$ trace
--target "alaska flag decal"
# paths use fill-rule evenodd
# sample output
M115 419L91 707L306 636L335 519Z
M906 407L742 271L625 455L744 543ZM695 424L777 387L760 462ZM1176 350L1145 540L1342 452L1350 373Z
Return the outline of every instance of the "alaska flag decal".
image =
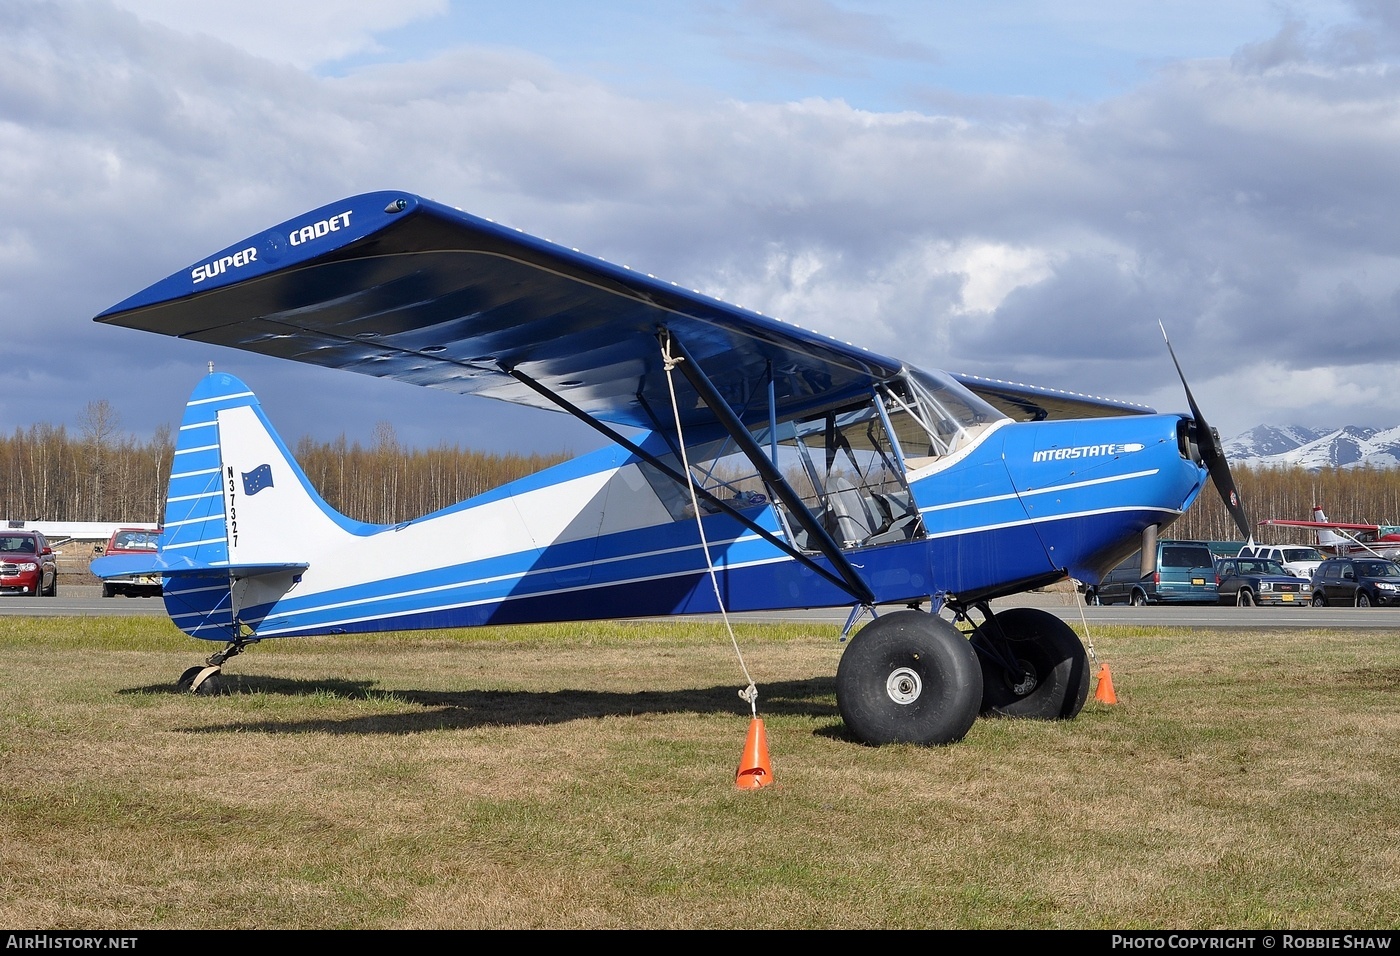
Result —
M250 496L265 488L273 486L271 469L269 464L263 464L249 472L242 473L243 486L245 494Z

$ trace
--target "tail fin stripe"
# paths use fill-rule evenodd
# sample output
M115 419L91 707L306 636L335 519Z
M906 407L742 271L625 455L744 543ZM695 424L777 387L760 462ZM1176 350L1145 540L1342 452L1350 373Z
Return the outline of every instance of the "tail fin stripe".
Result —
M201 522L207 519L203 518L194 518L192 519L168 522L164 526L167 531L174 528L178 528L187 525Z
M178 551L210 545L221 545L226 543L226 536L221 535L216 537L193 541L177 542L166 545L164 550L171 551ZM201 562L213 565L219 563L227 564L227 558L220 562L216 561Z
M216 395L211 397L198 399L193 398L187 402L187 408L192 408L213 403L246 404L237 400L244 399L251 399L255 397L251 389L241 392ZM190 424L190 427L208 423L195 422ZM182 425L182 429L188 426Z
M202 499L219 496L222 492L202 492L197 494L177 496L167 498L167 504L182 502L196 501ZM175 522L172 524L178 524L184 522Z

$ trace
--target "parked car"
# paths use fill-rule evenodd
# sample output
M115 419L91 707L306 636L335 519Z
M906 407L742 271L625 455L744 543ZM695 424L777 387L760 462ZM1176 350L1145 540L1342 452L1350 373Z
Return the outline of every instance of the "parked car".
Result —
M0 593L53 597L57 595L57 579L58 573L56 555L42 532L34 531L2 531L0 535Z
M1311 579L1289 574L1278 561L1264 558L1235 557L1219 559L1217 563L1219 603L1247 607L1256 605L1269 606L1289 605L1310 606L1312 590Z
M1312 576L1325 557L1317 548L1309 546L1291 545L1278 546L1256 545L1252 547L1247 545L1239 550L1238 557L1266 558L1277 561L1287 574L1311 580Z
M131 554L154 555L159 545L160 532L144 528L119 528L113 532L105 546L98 547L95 552L100 555ZM105 599L118 595L132 596L160 596L162 592L162 577L158 574L134 574L104 579L102 586L102 594Z
M1085 588L1085 601L1089 604L1127 603L1133 605L1168 603L1197 604L1215 604L1218 600L1218 581L1214 555L1206 542L1160 539L1157 543L1156 570L1147 576L1141 575L1141 552L1136 552L1105 575L1098 585Z
M1312 606L1329 606L1334 605L1363 607L1400 605L1400 567L1394 561L1368 557L1341 557L1327 559L1319 566L1312 579Z

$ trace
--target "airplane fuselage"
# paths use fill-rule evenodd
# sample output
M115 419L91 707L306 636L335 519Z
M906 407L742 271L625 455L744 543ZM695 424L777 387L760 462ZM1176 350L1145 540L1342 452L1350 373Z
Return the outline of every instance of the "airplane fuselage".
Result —
M207 568L207 573L168 577L164 597L174 623L196 637L227 641L235 619L257 638L380 630L671 615L731 611L854 605L852 595L726 513L705 514L701 524L668 508L636 457L620 447L607 448L506 485L442 511L390 527L354 522L331 509L310 486L245 386L231 375L211 374L191 398L177 447L165 520L164 560ZM966 448L908 472L908 485L923 528L917 535L844 550L879 605L938 601L1065 575L1092 580L1133 547L1145 526L1169 524L1202 488L1205 472L1178 447L1178 415L1155 415L1078 421L994 424ZM745 502L748 519L782 540L792 534L777 502Z

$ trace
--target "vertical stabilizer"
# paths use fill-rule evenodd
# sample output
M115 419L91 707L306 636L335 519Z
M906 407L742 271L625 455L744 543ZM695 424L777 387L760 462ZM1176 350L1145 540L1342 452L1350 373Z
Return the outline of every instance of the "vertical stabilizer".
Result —
M165 509L161 559L165 574L164 599L171 619L189 635L222 641L244 636L240 627L253 579L261 591L286 592L307 566L293 551L309 525L343 522L314 492L267 421L254 394L234 375L211 372L196 388L187 403L176 443ZM271 508L243 509L244 499L260 494L277 503Z
M1315 533L1315 544L1321 550L1341 555L1346 553L1350 542L1347 538L1328 528L1318 528ZM1313 509L1313 521L1323 523L1329 521L1320 505L1315 505Z

